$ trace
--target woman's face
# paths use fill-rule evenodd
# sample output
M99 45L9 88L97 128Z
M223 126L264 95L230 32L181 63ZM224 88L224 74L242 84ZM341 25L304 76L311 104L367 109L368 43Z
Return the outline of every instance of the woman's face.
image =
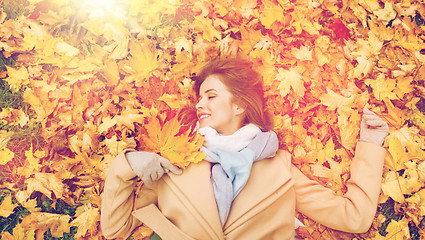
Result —
M240 128L244 111L245 110L234 103L232 94L220 80L218 75L209 75L200 86L199 95L200 96L199 101L196 106L199 123L200 128L209 126L214 129L219 133L224 135L228 135L232 134Z

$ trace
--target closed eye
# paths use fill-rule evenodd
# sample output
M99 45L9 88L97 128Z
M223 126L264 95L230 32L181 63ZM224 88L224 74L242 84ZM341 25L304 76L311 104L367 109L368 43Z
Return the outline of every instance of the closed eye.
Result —
M212 99L216 97L217 96L209 96L208 99Z

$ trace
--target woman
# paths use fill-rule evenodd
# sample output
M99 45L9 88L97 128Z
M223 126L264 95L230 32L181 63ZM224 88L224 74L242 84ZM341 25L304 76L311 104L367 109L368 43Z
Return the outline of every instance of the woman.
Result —
M364 108L360 136L351 168L351 178L347 183L347 193L342 197L303 175L291 162L290 153L278 150L277 136L272 131L272 122L269 114L265 111L262 82L248 61L236 59L218 59L207 64L197 78L194 88L199 100L196 106L199 123L199 132L205 136L205 143L202 149L206 155L206 161L190 165L182 172L157 154L127 150L117 156L110 169L105 184L102 206L101 223L102 230L106 238L127 237L133 229L143 223L164 239L290 239L294 232L294 219L296 210L331 228L348 232L363 232L368 230L376 213L385 151L381 146L388 131L388 125L372 112ZM133 210L133 200L137 176L146 182Z

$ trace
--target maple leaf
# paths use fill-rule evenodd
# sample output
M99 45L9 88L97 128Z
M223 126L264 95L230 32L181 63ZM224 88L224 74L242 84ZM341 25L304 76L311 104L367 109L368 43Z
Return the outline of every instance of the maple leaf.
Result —
M142 79L148 77L150 72L154 70L160 66L160 62L157 57L154 51L150 50L152 48L144 43L134 41L130 41L129 47L131 56L130 59L130 65L137 75Z
M369 74L372 69L374 65L374 63L369 59L365 56L360 56L362 57L357 57L356 60L358 63L358 64L352 71L352 77L361 79L365 77Z
M33 178L29 178L25 181L27 185L27 192L31 193L35 191L38 191L44 194L48 197L51 198L51 194L54 193L57 199L58 198L62 198L63 194L67 191L65 186L60 179L57 178L54 174L50 173L44 173L39 172L35 173Z
M14 156L14 153L7 148L4 148L0 150L0 165L4 165L8 163L10 161L11 161Z
M2 239L7 240L35 240L35 229L29 229L31 230L25 229L23 228L21 223L19 223L13 228L13 232L11 235L10 233L6 231L1 233L1 235Z
M8 78L4 79L8 82L12 89L16 90L15 91L20 89L21 86L24 86L29 84L29 76L27 68L23 67L18 68L20 69L11 68L13 67L9 67L5 66L7 67L8 77Z
M391 221L388 225L386 231L389 233L386 235L386 239L410 239L409 227L409 223L407 219L405 218L402 219L398 221L392 220Z
M265 8L261 11L261 15L260 20L261 22L265 27L270 29L272 24L277 21L283 21L284 17L284 13L282 8L280 5L276 5L272 3L267 3L271 5L269 5L264 7Z
M294 57L302 61L312 61L312 50L311 50L306 46L302 46L298 49L296 49L292 50L292 55L293 53Z
M100 220L100 216L99 209L95 208L89 208L88 210L84 209L85 211L82 213L75 219L69 224L72 226L77 226L78 228L77 233L74 235L77 239L85 237L87 233L93 236L98 231L97 228L98 223ZM78 208L87 208L87 206L82 206Z
M71 216L67 215L51 213L41 212L35 212L23 218L22 225L23 229L36 229L43 233L49 230L53 237L63 237L63 233L70 233L70 225L69 221L71 220Z
M405 167L403 163L409 160L405 148L401 143L397 137L394 136L389 139L388 144L388 150L390 154L391 155L386 157L386 162L390 169L396 171L403 169Z
M195 163L203 160L205 156L200 150L204 139L198 134L193 134L192 129L188 126L182 126L176 115L176 111L173 112L167 112L163 114L157 114L153 113L150 117L147 123L143 125L145 134L141 134L138 138L144 148L157 153L168 159L173 164L183 168L187 166L191 163Z
M350 38L350 32L349 30L344 24L341 20L340 18L334 18L334 19L333 23L328 26L329 29L332 29L335 34L337 38L345 40L346 39Z
M320 99L323 105L327 107L330 110L340 109L340 108L349 106L353 104L355 99L355 96L347 97L341 95L335 92L330 89L327 89L327 93L321 96Z
M390 100L397 99L397 96L395 92L394 92L396 88L396 80L391 78L386 78L385 74L380 74L375 80L369 79L366 80L365 83L372 87L375 98L379 100L389 99Z
M297 97L301 97L304 95L305 89L303 82L303 78L301 74L298 72L298 68L291 68L290 70L286 70L281 68L279 68L278 73L276 77L276 79L279 83L279 88L281 96L284 97L288 95L291 89L293 90Z
M385 2L385 5L383 9L378 9L372 12L378 17L378 20L388 22L392 20L396 17L397 14L393 7L392 3L388 2Z
M7 195L9 196L5 197L0 205L0 216L6 218L11 214L12 214L14 209L17 205L12 203L12 197L11 195Z
M15 193L15 197L20 204L26 209L31 212L37 212L41 211L41 207L37 207L37 201L34 197L34 199L29 199L31 194L26 191L19 191Z

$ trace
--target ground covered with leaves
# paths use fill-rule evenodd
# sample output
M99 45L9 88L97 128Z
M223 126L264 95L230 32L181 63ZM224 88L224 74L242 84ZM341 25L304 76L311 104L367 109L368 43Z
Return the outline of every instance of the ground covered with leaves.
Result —
M425 227L425 85L425 3L418 0L217 0L213 1L177 0L111 0L107 1L83 0L2 0L0 16L0 230L2 239L103 239L99 226L101 200L104 181L110 163L119 152L128 147L158 152L183 168L191 161L200 161L204 156L198 151L203 141L191 131L190 122L178 118L178 113L194 100L191 91L191 80L202 66L214 57L236 55L249 58L264 77L268 107L273 114L281 146L292 154L294 163L307 175L340 194L345 193L345 184L349 176L349 167L357 140L362 108L367 106L389 123L390 133L384 144L387 151L379 207L371 229L363 234L348 234L329 229L303 216L297 216L306 225L297 232L309 239L422 239ZM130 238L141 239L152 234L149 229L140 226Z

